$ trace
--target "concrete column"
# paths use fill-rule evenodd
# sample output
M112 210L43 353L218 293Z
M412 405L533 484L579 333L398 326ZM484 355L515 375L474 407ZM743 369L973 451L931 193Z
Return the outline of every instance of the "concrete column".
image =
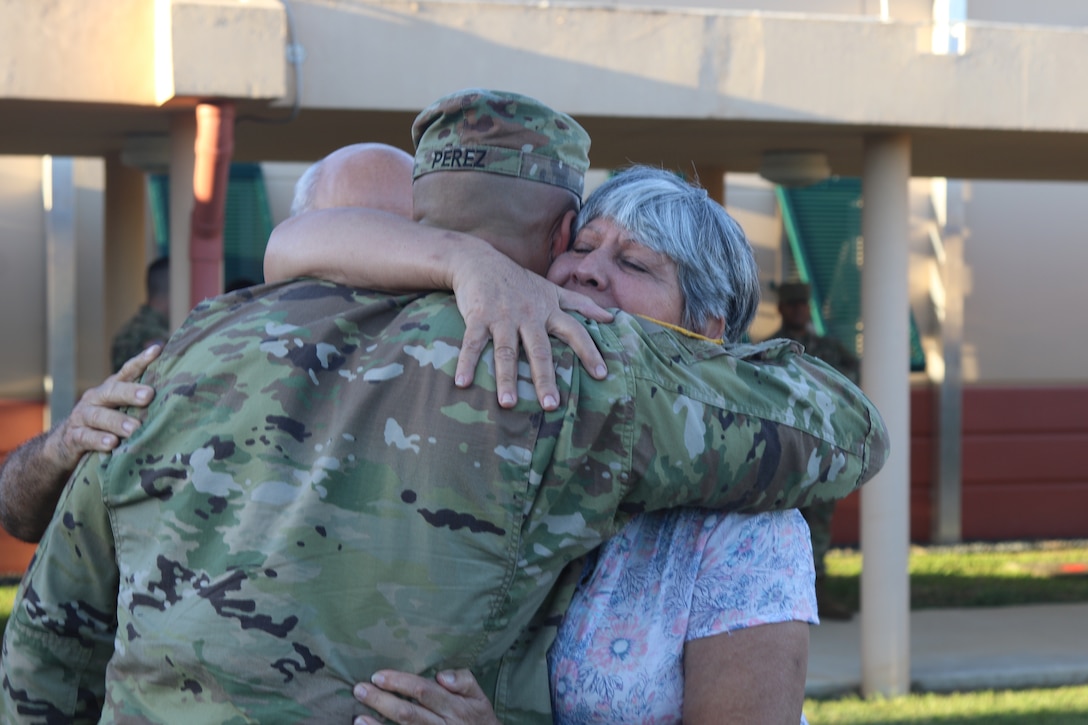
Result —
M908 693L910 684L909 591L909 307L908 284L910 139L907 135L868 135L864 141L862 234L864 240L862 290L864 342L862 378L865 390L884 417L890 438L891 455L884 469L861 490L861 539L863 574L861 581L861 642L862 694L894 696Z
M170 131L170 200L170 329L177 329L191 310L190 298L191 277L190 260L190 236L191 216L194 204L193 178L195 165L196 119L192 110L186 110L174 115L171 120Z
M147 231L147 199L145 174L140 170L123 164L118 153L105 157L105 215L104 270L105 318L103 327L107 340L111 340L123 324L135 313L146 298L146 271L153 259L150 253Z
M942 266L944 291L944 312L940 327L943 365L939 380L937 411L937 461L933 501L932 536L935 543L950 544L962 542L962 489L963 315L965 290L964 277L964 246L967 233L964 218L962 181L950 181L945 183L945 222L942 236L944 240L944 262Z
M46 393L48 404L46 412L48 419L43 421L45 429L67 416L74 406L76 386L76 290L75 191L73 161L70 157L47 157L43 158L42 188L46 238L46 286L47 364Z

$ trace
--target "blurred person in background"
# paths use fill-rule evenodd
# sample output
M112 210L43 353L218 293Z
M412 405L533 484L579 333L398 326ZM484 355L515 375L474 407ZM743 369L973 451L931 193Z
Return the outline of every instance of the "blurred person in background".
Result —
M805 283L792 281L780 284L777 289L778 303L777 307L781 320L781 327L770 337L790 339L800 343L807 353L829 364L857 385L860 381L860 362L856 355L834 337L818 335L813 328L811 310L811 286ZM820 618L843 621L851 619L854 614L847 604L835 598L827 589L826 556L831 544L832 521L837 501L820 501L802 508L801 512L809 526L816 576L816 592Z

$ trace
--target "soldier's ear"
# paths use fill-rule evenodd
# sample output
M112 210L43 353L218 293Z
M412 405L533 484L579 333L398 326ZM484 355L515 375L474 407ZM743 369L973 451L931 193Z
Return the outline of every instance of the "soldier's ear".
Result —
M559 224L557 224L553 235L551 247L551 261L569 249L573 240L573 229L576 216L576 212L572 210L567 210Z

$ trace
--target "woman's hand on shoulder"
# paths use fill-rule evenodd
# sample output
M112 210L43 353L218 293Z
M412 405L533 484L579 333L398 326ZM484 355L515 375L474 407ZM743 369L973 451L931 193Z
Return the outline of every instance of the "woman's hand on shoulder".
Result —
M440 671L434 680L413 674L389 670L374 673L370 683L358 683L354 689L356 699L387 719L400 725L499 725L492 706L469 670ZM358 716L352 725L379 725L379 720L367 716Z

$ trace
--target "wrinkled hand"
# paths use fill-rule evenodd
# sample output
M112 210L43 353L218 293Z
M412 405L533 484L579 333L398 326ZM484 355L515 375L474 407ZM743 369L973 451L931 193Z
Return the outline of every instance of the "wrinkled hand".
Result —
M127 361L120 370L97 386L86 391L67 418L60 425L55 438L57 461L69 470L75 467L84 453L91 451L110 452L119 444L121 439L129 437L140 426L140 421L119 411L122 406L144 407L151 402L155 391L149 386L135 383L150 363L159 356L163 346L156 344Z
M497 393L500 405L506 408L514 407L518 399L517 386L519 345L525 349L538 401L548 411L559 406L549 334L570 345L589 374L598 379L606 377L607 369L602 356L585 327L565 310L574 311L599 322L610 322L614 316L582 294L566 290L523 268L500 253L495 252L485 260L467 261L459 266L451 279L458 307L466 323L466 330L455 373L455 383L460 387L467 387L472 383L476 365L489 340L493 340Z
M408 673L386 670L375 673L370 683L358 683L353 691L356 699L388 719L400 725L500 725L489 702L469 670L441 671L434 680ZM358 716L352 725L379 725L379 720L366 716Z

